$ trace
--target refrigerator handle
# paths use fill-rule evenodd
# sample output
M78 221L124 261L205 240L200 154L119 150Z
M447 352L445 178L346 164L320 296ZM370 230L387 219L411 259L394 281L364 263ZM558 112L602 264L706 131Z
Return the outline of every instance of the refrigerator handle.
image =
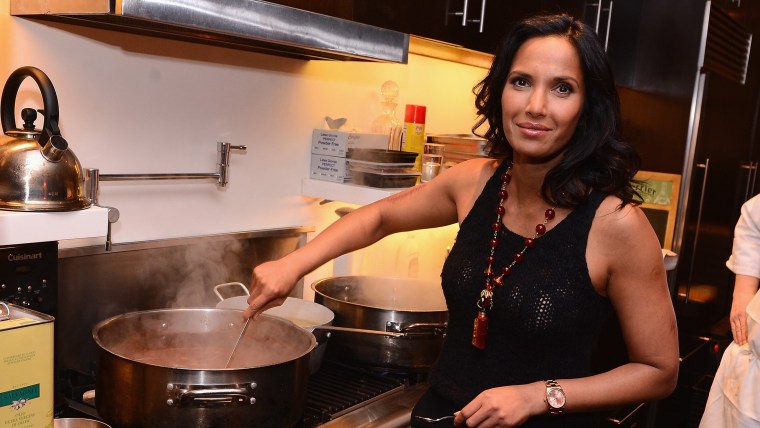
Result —
M594 29L598 35L599 34L601 19L602 6L603 0L598 0L590 5L595 6L597 7L594 28Z
M479 33L483 33L484 28L485 16L486 4L486 0L482 0L481 6L481 10L479 24Z
M611 26L611 22L613 10L613 1L610 1L609 5L607 9L607 22L605 35L604 42L604 48L605 52L607 51L609 43L609 38Z
M755 182L757 166L757 162L749 162L751 163L739 165L739 169L747 170L747 174L743 201L747 201L751 197Z
M702 184L698 206L697 217L695 228L695 233L689 269L685 290L684 302L686 305L689 301L690 288L691 286L694 267L698 245L698 241L700 232L701 220L703 210L706 186L709 174L709 164L710 160L708 157L704 163L695 164L696 168L704 169Z

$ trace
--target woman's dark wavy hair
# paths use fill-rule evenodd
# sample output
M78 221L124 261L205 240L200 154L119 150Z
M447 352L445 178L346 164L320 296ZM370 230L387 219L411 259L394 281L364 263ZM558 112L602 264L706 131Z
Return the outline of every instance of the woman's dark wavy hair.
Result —
M561 207L575 207L584 201L592 188L619 197L625 204L638 202L634 199L639 197L631 184L640 164L640 159L634 148L620 138L620 103L610 66L604 49L596 34L589 26L566 14L538 16L526 19L516 24L503 41L497 52L487 76L473 88L478 119L472 130L477 134L477 129L487 121L487 131L478 135L488 140L492 156L511 157L513 150L503 131L501 97L516 53L523 43L532 38L550 36L563 36L575 46L581 61L586 96L582 112L575 132L568 144L562 161L547 174L542 187L543 196L547 201Z

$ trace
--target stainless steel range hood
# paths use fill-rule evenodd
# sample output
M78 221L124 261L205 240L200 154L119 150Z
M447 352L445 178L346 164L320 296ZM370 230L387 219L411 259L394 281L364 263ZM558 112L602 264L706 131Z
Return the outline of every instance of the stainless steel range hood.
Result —
M309 59L354 60L407 63L409 35L376 27L258 0L10 0L10 11L13 16L62 22L139 34L211 44L284 56Z

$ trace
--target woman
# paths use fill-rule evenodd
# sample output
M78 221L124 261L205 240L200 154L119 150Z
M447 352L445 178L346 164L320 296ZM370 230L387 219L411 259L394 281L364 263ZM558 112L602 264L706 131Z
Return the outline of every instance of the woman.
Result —
M760 282L760 195L757 195L742 205L741 214L735 228L732 253L725 265L736 275L730 317L731 328L734 341L725 350L711 387L699 428L721 427L726 428L760 428L760 324L760 294L758 290Z
M619 103L604 51L591 29L567 15L531 18L517 25L498 52L488 75L476 88L476 103L481 119L474 129L487 122L487 137L493 154L506 156L506 160L480 159L467 161L450 168L431 181L359 209L343 217L303 247L279 260L255 267L246 316L253 316L270 307L281 303L299 278L334 257L374 243L391 233L460 223L458 237L442 269L442 283L449 311L449 327L443 349L430 374L431 387L416 406L411 423L430 427L422 418L450 417L444 423L479 427L546 426L586 428L593 425L592 411L665 397L673 390L677 376L678 352L675 321L667 287L659 241L643 213L634 204L631 182L639 161L632 149L618 139ZM590 375L589 355L603 320L614 311L620 322L631 362L603 374Z

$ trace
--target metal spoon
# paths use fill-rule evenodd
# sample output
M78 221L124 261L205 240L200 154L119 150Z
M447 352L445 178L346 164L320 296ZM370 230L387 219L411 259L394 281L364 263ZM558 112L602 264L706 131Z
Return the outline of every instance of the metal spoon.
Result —
M243 328L228 359L226 363L225 368L229 368L230 363L248 327L251 320L251 318L248 318L245 323Z
M417 415L415 415L415 418L417 418L421 420L426 422L433 423L441 421L448 419L454 419L455 417L454 415L450 415L444 416L437 418L430 418Z

